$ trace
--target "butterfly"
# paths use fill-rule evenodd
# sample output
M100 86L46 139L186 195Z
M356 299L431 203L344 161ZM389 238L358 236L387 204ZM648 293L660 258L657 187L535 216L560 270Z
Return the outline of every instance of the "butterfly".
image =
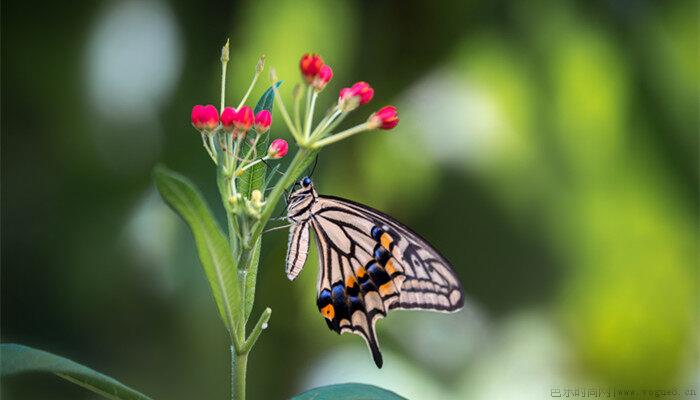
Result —
M386 214L356 202L336 197L319 195L309 177L304 177L288 197L287 220L291 223L286 261L286 275L293 281L303 268L309 251L310 228L313 229L318 252L317 305L329 328L339 334L349 332L360 335L366 342L378 368L382 367L383 362L375 330L375 323L393 309L415 309L452 312L462 309L464 302L463 289L455 272L448 261L424 239L407 227Z

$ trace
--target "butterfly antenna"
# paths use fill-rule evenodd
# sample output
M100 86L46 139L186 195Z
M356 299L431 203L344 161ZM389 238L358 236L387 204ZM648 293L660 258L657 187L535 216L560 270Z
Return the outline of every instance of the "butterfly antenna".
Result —
M312 169L309 175L309 177L312 177L317 165L319 156L318 153L315 158L314 165L313 163Z

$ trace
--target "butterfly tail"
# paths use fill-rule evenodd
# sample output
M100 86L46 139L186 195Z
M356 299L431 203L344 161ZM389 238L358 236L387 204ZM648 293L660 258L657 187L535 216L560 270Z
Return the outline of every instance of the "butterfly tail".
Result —
M375 343L371 343L369 344L373 359L375 363L378 368L382 368L383 364L383 358L378 346L375 341Z
M363 335L366 341L375 363L378 368L382 368L383 363L383 359L380 349L379 351L379 346L378 342L374 328L374 323L370 323L369 330L367 337Z

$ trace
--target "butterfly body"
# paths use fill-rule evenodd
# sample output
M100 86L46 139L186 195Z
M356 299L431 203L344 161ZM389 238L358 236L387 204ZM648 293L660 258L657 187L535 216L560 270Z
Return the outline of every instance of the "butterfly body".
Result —
M309 230L313 228L319 257L319 271L317 285L317 306L330 329L338 333L351 332L362 336L367 343L378 367L383 365L375 330L376 321L394 309L420 309L447 312L458 311L463 305L463 289L449 262L421 237L398 221L372 208L341 198L319 195L308 177L299 182L301 187L289 195L287 220L291 223L285 272L290 280L295 279L305 263L309 247Z

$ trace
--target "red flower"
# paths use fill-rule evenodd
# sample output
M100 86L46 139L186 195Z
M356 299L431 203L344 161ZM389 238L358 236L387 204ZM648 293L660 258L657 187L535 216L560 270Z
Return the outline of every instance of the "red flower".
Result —
M212 105L208 105L204 106L200 105L195 105L192 110L191 115L191 120L193 125L197 130L210 132L216 129L219 123L219 115L217 109Z
M288 151L288 144L286 140L278 138L273 141L270 145L268 151L268 155L270 158L277 159L284 157Z
M224 130L231 132L234 128L235 122L237 117L237 113L235 109L231 107L225 107L221 115L220 120Z
M368 103L373 98L374 90L368 83L361 81L356 83L352 87L340 89L339 98L339 106L345 111L349 111L353 110L359 106Z
M248 131L253 125L255 121L253 110L248 106L242 106L238 111L234 120L234 124L236 128L244 132Z
M325 65L323 59L317 54L312 54L308 53L303 55L300 61L300 68L301 72L305 79L307 83L311 84L316 76L324 65Z
M332 78L333 76L333 72L330 66L327 65L323 65L317 74L313 81L313 86L317 91L321 91Z
M270 111L266 110L262 110L255 116L255 128L258 133L262 134L268 131L270 127L272 119Z
M369 120L370 126L374 129L378 128L386 130L394 128L398 124L399 120L396 107L392 106L385 106L370 116Z

